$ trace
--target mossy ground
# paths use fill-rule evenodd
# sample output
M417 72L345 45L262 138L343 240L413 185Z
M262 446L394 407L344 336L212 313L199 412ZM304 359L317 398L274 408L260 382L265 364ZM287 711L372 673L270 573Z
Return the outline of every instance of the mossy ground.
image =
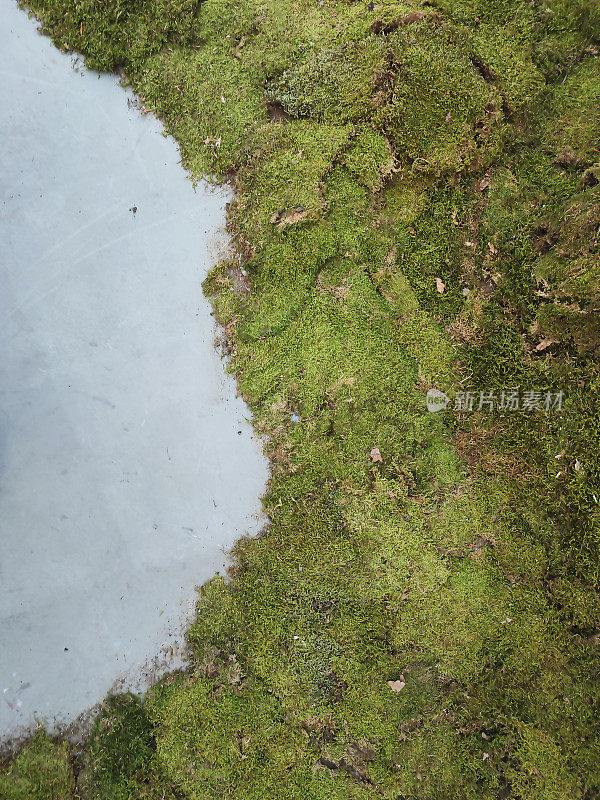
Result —
M83 52L92 68L121 68L148 108L155 110L180 144L184 165L194 174L234 175L237 193L228 218L239 259L218 265L204 283L225 331L233 369L272 459L273 474L264 502L272 523L260 538L238 542L231 582L216 579L203 588L189 637L195 658L188 674L167 677L141 705L132 698L111 700L77 763L77 790L62 746L39 737L1 774L0 791L13 800L47 785L45 797L123 798L367 798L591 800L600 796L599 510L600 383L599 354L600 9L592 0L452 0L368 3L339 0L188 0L84 2L29 0L58 46ZM427 413L424 396L431 386L449 392L512 389L564 392L562 411Z

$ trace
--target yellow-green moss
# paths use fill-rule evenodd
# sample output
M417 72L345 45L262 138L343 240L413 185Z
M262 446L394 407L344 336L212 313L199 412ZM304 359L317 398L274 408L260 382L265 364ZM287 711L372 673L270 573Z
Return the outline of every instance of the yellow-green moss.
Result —
M24 746L6 769L0 769L0 796L5 800L67 800L72 797L75 783L70 764L70 749L66 742L55 743L40 730L28 744Z

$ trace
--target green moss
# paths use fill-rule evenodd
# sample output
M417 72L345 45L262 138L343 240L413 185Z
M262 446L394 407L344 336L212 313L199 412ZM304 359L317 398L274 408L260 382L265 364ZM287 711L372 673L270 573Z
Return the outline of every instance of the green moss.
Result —
M225 327L224 345L274 467L264 502L272 522L260 537L236 544L231 581L216 579L203 587L189 638L194 656L189 674L167 677L142 708L133 698L111 702L85 749L80 786L85 797L170 797L400 798L591 798L598 794L598 640L600 381L597 365L597 57L589 38L595 12L581 0L552 0L549 7L509 0L378 4L284 0L207 0L198 6L96 4L34 0L58 44L81 47L93 66L123 66L131 82L179 141L185 165L194 173L235 171L236 198L228 218L238 251L235 260L216 266L203 285ZM511 414L426 412L425 394L433 386L450 394L518 388L564 393L564 409Z
M376 796L372 790L350 786L346 780L333 778L326 769L314 771L315 755L305 731L291 727L275 698L235 678L230 685L221 684L217 687L207 678L186 679L182 678L155 691L148 705L158 731L158 753L168 773L191 800L204 800L209 797L229 797L262 798L272 796L283 798L364 798Z
M441 0L439 5L445 14L451 16L454 20L476 26L479 21L500 26L515 18L520 20L531 18L531 11L526 3L513 0L465 0L459 3L454 3L449 0Z
M381 124L389 133L390 139L400 158L412 165L412 169L438 175L448 171L457 171L480 162L481 156L477 149L485 142L487 147L493 148L499 134L498 127L502 117L501 104L498 94L481 76L464 51L447 32L435 28L421 27L418 34L412 31L393 34L393 68L396 75L391 102L382 107L377 116Z
M196 16L199 6L198 0L158 0L154 2L135 0L129 2L99 3L92 2L74 3L65 3L60 0L45 0L42 4L33 2L26 4L34 10L43 10L43 30L51 36L59 48L66 50L77 50L86 55L87 62L92 69L110 70L141 61L174 41L180 44L196 41Z
M600 148L600 132L598 122L598 109L600 105L600 64L597 58L586 58L572 68L553 92L551 105L552 116L548 126L547 135L557 155L566 151L583 165L588 166L598 161L598 155Z
M500 89L506 99L511 112L521 114L538 100L545 83L543 74L533 60L534 52L532 38L531 21L520 16L518 22L502 27L483 24L477 27L475 38L475 50L477 62L483 65Z
M63 742L57 744L40 731L19 753L12 761L7 769L0 770L0 796L6 800L68 800L72 797L75 783L70 764L70 754L68 745Z
M260 86L252 73L228 51L213 52L212 48L205 46L189 50L165 51L147 60L137 74L134 83L148 107L167 120L167 130L180 141L183 163L195 177L207 172L225 173L238 165L246 149L246 139L258 119L267 117Z
M292 122L286 125L262 126L257 129L251 142L252 146L251 157L239 173L238 179L241 196L236 206L234 220L248 238L266 234L271 239L281 240L281 236L287 228L293 228L297 223L319 218L326 205L323 196L323 178L330 169L333 161L347 143L350 131L350 127L311 123ZM256 193L262 198L262 202L248 202Z
M350 147L345 151L343 159L345 164L364 186L372 191L378 190L386 179L392 174L395 164L394 158L388 141L379 133L367 128L359 134Z
M585 41L596 38L600 23L600 10L594 0L551 0L549 5L556 14L560 22L567 28L569 27L579 29Z
M78 789L89 800L160 800L174 798L169 786L157 773L154 756L155 748L153 730L139 699L131 695L108 698L94 725L85 750L78 779Z
M271 86L269 92L271 99L279 101L287 112L295 116L308 116L320 120L341 123L356 121L369 115L373 109L374 78L376 71L383 71L385 58L385 45L377 36L369 36L359 41L343 40L324 47L321 41L318 47L312 46L304 54L300 54L297 63L284 72L280 79Z

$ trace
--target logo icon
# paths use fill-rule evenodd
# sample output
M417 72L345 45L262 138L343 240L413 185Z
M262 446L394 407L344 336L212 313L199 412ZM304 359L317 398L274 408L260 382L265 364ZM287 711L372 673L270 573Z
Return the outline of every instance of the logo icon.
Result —
M435 389L428 389L426 397L426 402L428 411L434 413L444 410L447 406L449 402L449 397L442 391Z

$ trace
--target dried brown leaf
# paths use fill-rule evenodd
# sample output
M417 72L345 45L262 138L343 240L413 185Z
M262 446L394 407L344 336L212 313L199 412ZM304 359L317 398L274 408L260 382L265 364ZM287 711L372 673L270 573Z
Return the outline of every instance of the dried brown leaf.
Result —
M373 463L379 463L377 462L383 463L383 459L380 451L379 448L375 447L370 452L370 456L372 464Z
M403 690L406 684L403 676L401 676L400 679L393 681L387 681L388 685L392 691L397 693Z

